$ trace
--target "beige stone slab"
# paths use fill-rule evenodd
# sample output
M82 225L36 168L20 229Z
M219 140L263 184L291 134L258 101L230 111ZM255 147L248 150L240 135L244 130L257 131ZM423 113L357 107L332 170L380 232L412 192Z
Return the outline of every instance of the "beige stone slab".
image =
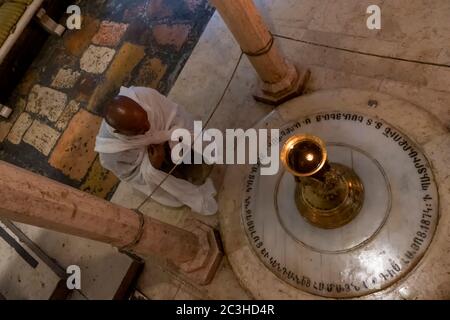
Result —
M129 184L125 182L121 182L117 188L114 194L111 199L111 202L115 203L124 207L131 209L136 209L145 201L146 197L143 193L135 189Z
M78 265L81 269L81 282L82 286L81 291L89 300L109 300L113 298L132 262L131 258L125 255L121 254L114 248L109 245L52 231L28 225L15 223L25 234L60 265L65 268L71 265Z
M33 122L31 115L25 112L24 111L19 117L12 128L8 136L8 140L12 143L14 144L18 144L21 142L22 138L26 131L31 125Z
M450 34L448 19L450 12L450 6L447 0L440 0L429 2L401 0L348 0L344 1L324 0L279 1L269 0L257 0L257 4L274 34L330 46L392 57L414 60L433 63L448 64L449 60L448 46ZM369 5L380 5L382 17L382 30L368 30L366 23L369 16L366 12Z
M256 90L259 81L255 72L248 59L244 57L238 67L235 76L231 82L227 92L208 125L208 128L215 128L221 130L225 130L229 128L241 128L245 129L250 127L257 122L257 120L262 118L273 110L273 107L259 102L255 101L252 95Z
M0 122L0 143L4 141L4 140L8 135L13 125L20 115L25 108L26 106L26 102L23 98L19 98L16 103L14 107L14 111L10 118L6 120L7 119L1 119Z
M64 130L74 115L76 114L80 107L80 103L75 100L71 100L68 104L56 123L55 126L58 130Z
M303 66L318 66L341 71L351 74L378 79L387 79L410 83L419 86L424 86L434 90L445 91L449 91L449 83L450 68L442 67L378 57L344 51L336 49L322 47L284 39L280 39L279 42L281 47L287 56Z
M38 263L37 267L35 268L28 264L10 245L0 238L0 292L9 300L46 300L50 298L60 279L54 272L27 247L6 227L0 223L0 227L2 228L23 247L23 249L31 255Z
M23 141L31 145L47 157L49 155L53 147L56 143L59 137L60 133L54 129L43 123L35 119L32 124L24 136Z
M90 73L99 74L103 73L107 68L109 64L112 60L116 50L105 47L90 45L81 58L80 63L80 68L85 71Z
M150 258L145 258L145 268L139 279L137 287L139 291L143 293L146 297L152 300L171 300L175 298L181 287L181 283L175 278L171 274L155 261Z
M421 92L427 91L427 95L408 97L411 102L421 105L435 95L445 97L450 87L450 83L446 85L450 78L450 69L446 68L382 58L311 45L287 39L277 39L278 43L288 58L302 67L309 67L313 73L307 87L308 92L320 90L345 87L366 90L379 90L382 83L389 83L396 88L399 97L409 95L407 86L421 88ZM246 58L243 58L221 104L214 114L208 127L221 129L230 128L248 128L271 111L271 107L254 101L252 94L259 82L255 72ZM435 114L446 113L445 101L439 105L435 103L430 106ZM385 85L382 90L390 93L395 90L387 90ZM206 108L203 113L209 113ZM427 109L431 104L427 103ZM440 120L445 121L445 117Z
M35 85L32 89L29 95L26 110L32 113L37 113L47 118L53 122L57 120L63 111L66 105L67 101L67 96L65 93L49 88L38 85Z
M431 113L440 121L450 129L450 93L446 92L433 90L422 87L414 86L407 83L392 81L388 80L384 80L381 84L379 91L387 93L393 96L407 100L425 108Z
M80 71L75 71L69 68L61 68L56 75L52 82L51 86L58 89L63 89L72 88L76 83L81 75Z
M238 61L241 50L224 24L217 11L211 19L203 34L172 89L168 97L181 105L199 119L206 119L213 107L217 104L225 89L227 83L231 78L234 69Z

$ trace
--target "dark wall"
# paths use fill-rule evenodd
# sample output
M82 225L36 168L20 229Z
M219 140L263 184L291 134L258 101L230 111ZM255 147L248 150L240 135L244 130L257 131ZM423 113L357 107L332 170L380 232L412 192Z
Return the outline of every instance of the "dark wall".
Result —
M43 28L39 26L37 22L33 21L32 20L4 61L0 66L0 103L5 103L13 90L17 85L34 59L38 54L49 35ZM46 10L49 16L58 21L62 18L71 2L68 0L46 0L43 6Z

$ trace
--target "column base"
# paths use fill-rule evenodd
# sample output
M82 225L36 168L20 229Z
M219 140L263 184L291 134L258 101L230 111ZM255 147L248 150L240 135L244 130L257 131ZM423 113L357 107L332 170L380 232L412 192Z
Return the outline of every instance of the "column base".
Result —
M256 93L252 94L255 100L266 104L277 106L291 99L301 95L305 89L311 73L308 69L303 70L289 62L286 62L288 66L288 75L281 81L274 84L262 83Z
M195 283L201 285L206 285L211 282L219 266L223 256L223 252L219 235L213 228L197 220L192 220L184 229L193 233L198 236L200 249L199 250L196 257L191 261L182 264L179 269L184 276Z

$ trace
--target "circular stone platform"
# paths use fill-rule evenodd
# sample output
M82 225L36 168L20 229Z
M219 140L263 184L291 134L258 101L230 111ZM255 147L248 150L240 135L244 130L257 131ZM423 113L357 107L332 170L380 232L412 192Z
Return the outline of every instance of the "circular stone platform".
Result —
M450 298L450 243L449 195L448 160L450 149L450 137L445 127L423 109L382 94L345 89L336 91L320 92L295 99L280 107L261 122L259 127L280 128L281 144L293 135L303 133L317 135L326 142L330 161L344 164L354 169L364 184L365 200L361 212L350 224L334 230L324 230L311 225L299 213L294 201L295 181L293 176L280 167L278 174L273 176L260 176L258 166L229 166L220 201L222 235L229 260L242 285L257 298L277 299L344 298L366 297L371 298ZM241 185L242 189L231 187Z

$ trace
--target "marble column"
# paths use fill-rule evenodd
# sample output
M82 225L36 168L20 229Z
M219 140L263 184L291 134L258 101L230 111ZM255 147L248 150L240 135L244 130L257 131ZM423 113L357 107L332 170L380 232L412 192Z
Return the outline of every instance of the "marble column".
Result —
M272 35L269 31L261 16L252 0L209 0L216 8L239 44L242 50L247 56L255 69L261 80L258 90L254 95L256 100L273 105L277 105L301 94L310 75L309 70L299 68L295 66L282 55L278 48Z
M193 222L188 226L188 230L178 228L151 218L80 191L65 185L14 166L0 160L0 218L7 219L85 238L110 244L116 247L145 256L155 256L165 261L194 281L201 284L206 284L211 280L217 268L222 255L213 229L199 222Z

